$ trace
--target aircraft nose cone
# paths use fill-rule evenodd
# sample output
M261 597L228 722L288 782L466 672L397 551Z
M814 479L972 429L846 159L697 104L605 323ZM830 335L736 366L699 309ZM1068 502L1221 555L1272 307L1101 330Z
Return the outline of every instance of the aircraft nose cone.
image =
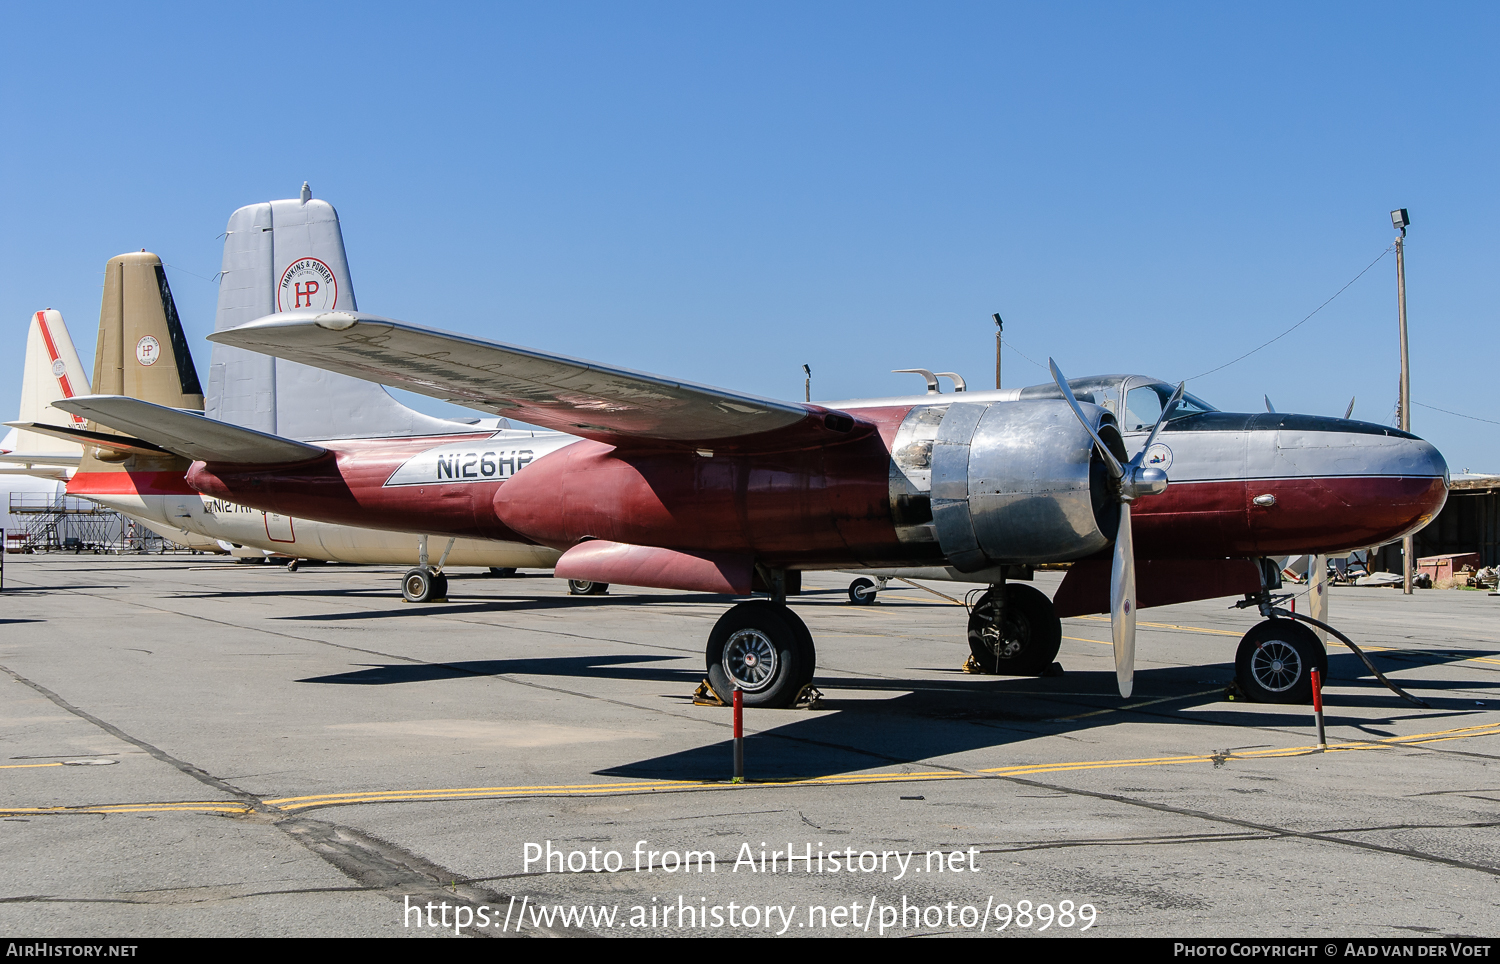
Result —
M1365 481L1352 486L1350 503L1389 540L1399 538L1424 526L1440 512L1447 499L1450 482L1449 469L1445 459L1434 445L1413 435L1394 432L1383 437L1365 436L1357 442L1355 450L1364 461L1357 474Z

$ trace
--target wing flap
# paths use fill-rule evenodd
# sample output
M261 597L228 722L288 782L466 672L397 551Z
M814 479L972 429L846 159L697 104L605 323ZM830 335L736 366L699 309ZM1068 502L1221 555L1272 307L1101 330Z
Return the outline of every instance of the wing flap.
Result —
M284 464L308 461L326 454L325 448L228 424L193 413L124 396L91 395L59 400L53 406L72 414L80 415L111 428L129 432L155 447L197 461L232 464ZM108 440L89 443L110 446Z
M208 336L212 342L245 348L401 388L561 431L615 444L635 439L690 445L745 443L758 436L761 444L824 444L862 435L874 428L852 417L809 404L783 402L430 329L356 312L316 312L303 310L282 313Z

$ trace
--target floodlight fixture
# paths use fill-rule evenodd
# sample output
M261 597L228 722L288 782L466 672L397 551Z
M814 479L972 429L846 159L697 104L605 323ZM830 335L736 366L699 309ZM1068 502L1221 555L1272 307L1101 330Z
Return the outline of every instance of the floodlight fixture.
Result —
M1405 234L1406 229L1410 223L1407 209L1402 208L1391 211L1391 216L1393 227Z

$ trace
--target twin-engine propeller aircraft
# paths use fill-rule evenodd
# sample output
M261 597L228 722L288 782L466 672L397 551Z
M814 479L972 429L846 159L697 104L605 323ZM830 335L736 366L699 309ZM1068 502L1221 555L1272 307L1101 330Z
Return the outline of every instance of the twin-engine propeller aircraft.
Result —
M998 673L1038 673L1048 667L1060 644L1059 613L1112 612L1120 692L1132 689L1136 607L1243 593L1257 597L1268 617L1277 568L1257 563L1268 555L1324 553L1394 540L1431 520L1447 498L1447 467L1434 447L1415 436L1378 425L1304 416L1224 414L1155 380L1107 380L1037 386L1019 391L871 399L821 405L771 400L409 325L352 311L301 310L215 333L210 340L408 389L581 437L543 458L535 458L491 490L446 487L423 442L392 440L293 446L267 433L194 462L187 481L199 492L271 511L350 524L529 541L559 551L558 576L597 582L772 597L736 605L719 620L707 641L707 675L721 696L740 688L751 705L790 706L813 677L816 653L810 632L785 602L807 569L938 567L992 574L990 588L970 610L969 639L977 657ZM1268 618L1245 634L1237 660L1241 685L1253 698L1286 702L1309 696L1309 670L1327 662L1312 631L1288 619ZM90 397L58 406L151 437L184 432L183 416L127 399ZM1015 567L1078 559L1053 602L1030 587L1005 581Z

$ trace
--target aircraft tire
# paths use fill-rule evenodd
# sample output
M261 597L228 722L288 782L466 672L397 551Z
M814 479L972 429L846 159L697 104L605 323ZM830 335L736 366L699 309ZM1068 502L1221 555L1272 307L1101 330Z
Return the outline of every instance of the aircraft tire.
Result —
M568 580L569 595L606 595L610 584L582 580Z
M432 598L434 600L445 600L448 594L448 576L442 572L434 574L433 580L434 584Z
M490 575L495 577L506 578L514 577L518 570L514 567L495 567L491 566L489 570Z
M792 706L803 687L811 681L815 667L815 655L810 634L800 619L784 606L760 600L737 604L719 619L710 635L705 654L707 674L711 686L720 697L729 702L737 683L743 692L743 702L746 707L783 708Z
M851 603L857 605L873 605L877 600L877 593L873 591L876 583L869 579L861 576L852 581L848 589L849 598Z
M429 602L438 597L436 581L433 573L426 569L418 567L408 571L403 578L402 585L403 596L408 602L419 603Z
M1317 669L1326 680L1327 656L1320 641L1309 628L1291 619L1274 617L1257 624L1241 639L1236 658L1236 678L1241 691L1254 702L1285 704L1306 704L1312 701L1311 669Z
M797 634L799 643L798 666L801 671L798 690L812 682L816 667L816 652L812 635L805 623L795 611L784 605L780 607L782 616Z
M1061 645L1061 626L1050 599L1033 587L1015 583L1005 585L1006 601L1004 616L1005 642L998 655L989 642L995 633L988 612L994 603L992 589L981 598L970 614L967 637L974 660L987 674L1019 676L1039 676L1049 669L1056 657Z

